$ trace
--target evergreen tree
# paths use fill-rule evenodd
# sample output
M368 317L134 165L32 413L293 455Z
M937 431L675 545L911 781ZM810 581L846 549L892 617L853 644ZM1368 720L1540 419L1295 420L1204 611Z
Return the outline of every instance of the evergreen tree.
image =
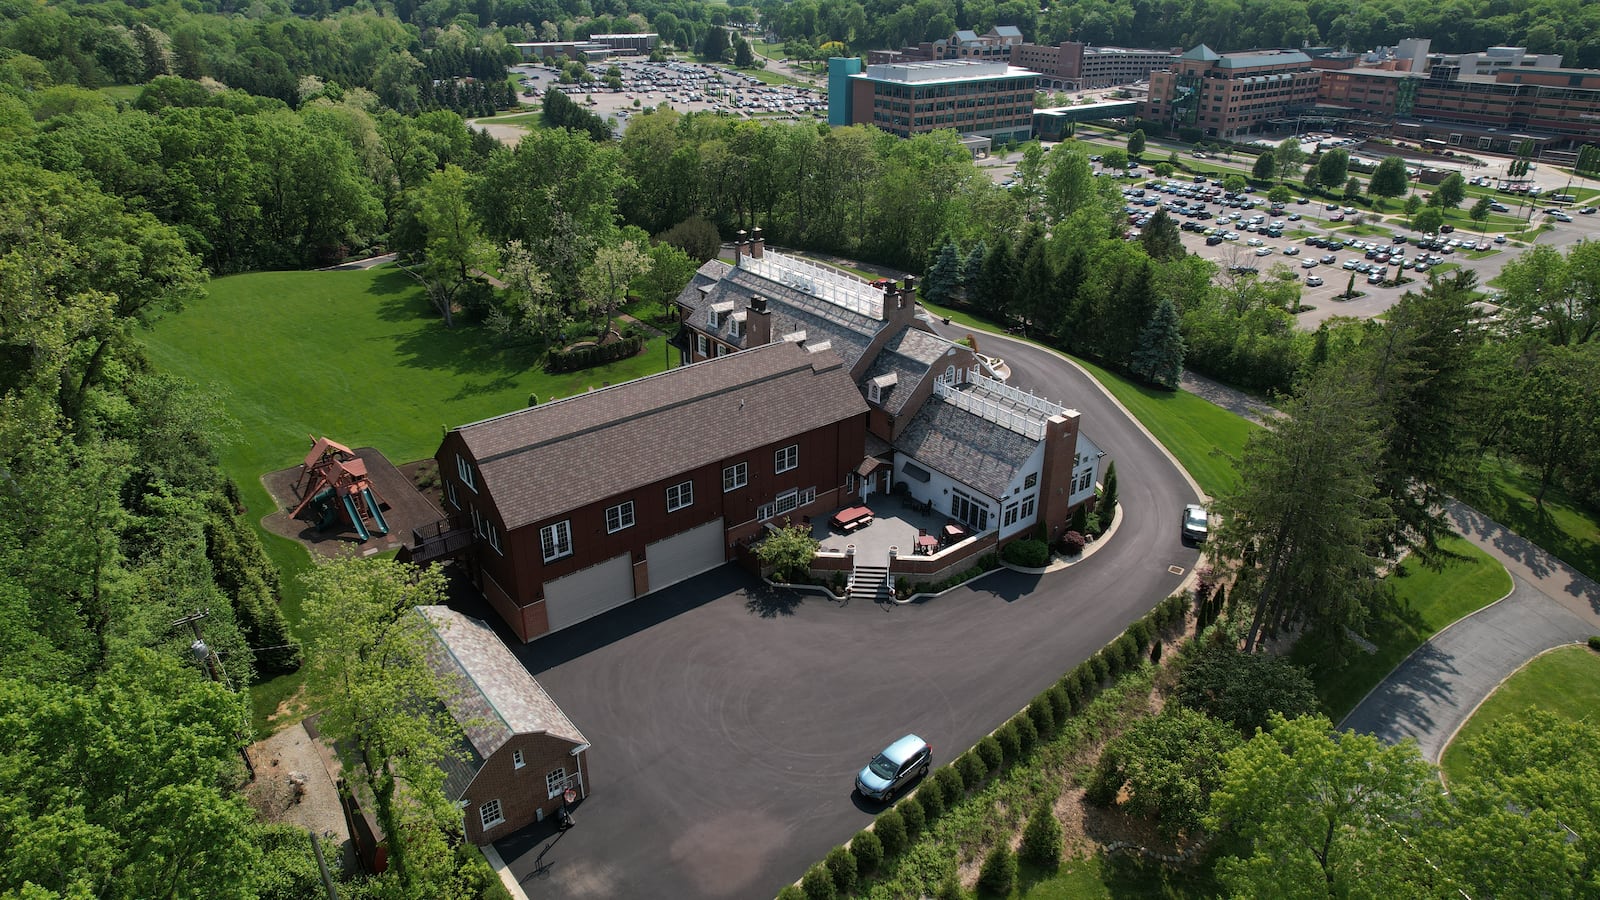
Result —
M969 302L973 302L984 289L983 281L985 264L988 254L988 250L984 241L980 239L973 247L964 260L961 269L961 282L965 290Z
M1030 816L1024 830L1019 854L1024 860L1050 871L1056 870L1062 856L1062 829L1050 803L1040 803Z
M735 40L734 46L735 58L735 66L742 68L746 68L751 67L754 63L754 55L750 45L742 36Z
M987 856L981 868L977 884L980 894L998 897L1008 897L1015 887L1017 876L1017 862L1007 840L1001 839Z
M1013 297L1013 284L1009 277L1012 249L1009 236L1002 234L988 251L983 264L983 270L978 290L970 295L981 310L996 319L1002 319L1007 315Z
M714 26L707 29L701 43L700 52L702 59L711 62L721 61L725 52L729 49L728 33L723 27Z
M1157 260L1167 260L1180 258L1188 252L1182 246L1179 227L1165 209L1158 209L1140 235L1140 242L1150 258Z
M923 282L923 295L928 302L941 305L949 303L960 284L962 272L962 262L959 249L953 241L947 241L940 250L932 264L927 268Z
M1140 336L1139 344L1130 361L1130 370L1150 382L1170 390L1176 389L1182 373L1184 354L1184 347L1179 320L1174 304L1167 298L1161 298L1152 317Z

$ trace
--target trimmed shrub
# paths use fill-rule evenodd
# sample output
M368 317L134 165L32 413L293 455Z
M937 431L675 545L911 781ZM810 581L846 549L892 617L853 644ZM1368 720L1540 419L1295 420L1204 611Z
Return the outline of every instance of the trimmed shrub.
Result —
M1065 722L1073 711L1074 707L1066 689L1061 684L1056 684L1046 691L1054 716L1054 720L1058 725Z
M995 736L989 735L981 739L975 747L975 752L990 772L998 770L1003 763L1005 758L1002 746Z
M1143 648L1132 635L1124 633L1116 643L1116 651L1121 656L1122 671L1130 671L1136 668L1141 657Z
M959 772L953 766L947 765L940 768L933 773L933 779L942 795L946 808L953 806L965 796L966 786Z
M1096 653L1088 662L1092 677L1090 686L1096 688L1104 684L1111 673L1110 665L1102 653Z
M980 894L999 897L1008 897L1015 886L1017 878L1017 863L1007 841L1002 839L987 855L981 868L977 884Z
M1592 649L1600 651L1600 635L1596 635L1588 638L1588 646Z
M1148 647L1153 636L1154 626L1150 615L1135 622L1129 629L1129 633L1136 644L1139 651L1143 652Z
M1047 737L1054 732L1055 722L1053 707L1047 696L1041 694L1028 707L1027 714L1040 737Z
M1035 809L1024 828L1021 845L1018 852L1021 859L1051 871L1058 867L1062 854L1062 827L1049 803L1041 803Z
M786 886L777 894L777 900L805 900L806 894L797 886L791 884Z
M1094 658L1102 661L1109 676L1119 675L1123 670L1121 654L1116 649L1116 643L1114 641L1096 653Z
M903 799L897 806L903 821L906 835L909 842L915 842L925 828L928 817L919 793Z
M1014 565L1031 568L1043 568L1049 564L1049 548L1044 542L1031 539L1015 540L1006 546L1002 552L1003 559Z
M973 790L982 784L990 770L984 761L979 758L975 751L969 751L958 759L956 763L957 770L965 787L969 791Z
M1079 688L1078 694L1086 701L1092 696L1097 685L1097 678L1092 665L1086 661L1078 666L1070 676L1075 679Z
M618 341L602 346L587 346L575 348L571 350L553 349L547 354L546 369L552 373L572 372L635 356L643 349L644 341L640 335L629 335Z
M801 889L807 900L836 900L838 894L832 876L822 863L818 863L807 871L801 882Z
M1151 664L1159 664L1161 660L1163 647L1161 641L1157 641L1151 647L1150 658Z
M931 824L945 813L946 806L942 789L935 779L929 779L916 791L916 796L925 815L926 824Z
M1057 686L1067 700L1069 707L1069 713L1076 712L1084 706L1082 688L1075 672L1063 678Z
M948 868L945 873L934 895L935 900L966 900L968 895L961 883L958 870L954 868Z
M883 859L883 845L874 831L862 830L852 840L849 846L857 864L858 875L866 876L876 871Z
M837 894L846 897L854 891L858 876L858 864L853 852L848 848L841 846L831 850L825 860L825 864L831 876Z
M1080 503L1074 510L1069 518L1068 525L1068 529L1069 533L1078 533L1081 537L1083 532L1087 530L1089 519L1087 505Z
M1015 762L1022 754L1021 743L1014 724L1009 721L994 733L994 737L1001 747L1006 761Z
M1033 747L1037 744L1039 736L1038 731L1033 722L1027 715L1019 715L1012 720L1016 725L1021 755L1026 755L1032 751Z
M878 816L875 823L874 830L880 841L885 859L891 859L900 855L907 848L908 844L904 821L900 813L892 809Z
M1078 530L1068 530L1061 539L1061 545L1063 553L1068 556L1076 556L1082 553L1087 544L1087 537Z

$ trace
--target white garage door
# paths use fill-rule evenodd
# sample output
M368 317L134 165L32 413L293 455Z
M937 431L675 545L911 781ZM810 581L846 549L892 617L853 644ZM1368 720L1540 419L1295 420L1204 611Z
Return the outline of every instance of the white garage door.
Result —
M723 520L719 519L648 546L647 551L649 590L656 591L709 570L725 562Z
M545 584L545 594L549 629L553 631L573 625L626 603L634 599L631 555L625 553L607 561Z

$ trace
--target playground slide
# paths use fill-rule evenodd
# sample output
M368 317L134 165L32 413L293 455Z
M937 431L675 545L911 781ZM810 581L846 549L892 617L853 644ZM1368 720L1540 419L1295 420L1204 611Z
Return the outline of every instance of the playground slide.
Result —
M389 534L389 528L382 514L377 501L370 488L368 487L362 489L362 494L375 525L374 529L378 535L383 536Z
M362 521L352 496L348 494L342 494L342 499L345 509L361 541L366 542L370 537L369 532Z

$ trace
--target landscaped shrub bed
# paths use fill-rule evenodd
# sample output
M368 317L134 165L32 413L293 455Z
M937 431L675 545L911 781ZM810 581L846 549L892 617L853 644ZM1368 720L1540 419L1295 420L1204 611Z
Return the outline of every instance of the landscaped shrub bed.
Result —
M557 373L577 371L635 356L642 350L645 341L640 335L630 334L611 344L581 346L569 350L553 349L548 352L545 367L548 372Z
M1043 541L1028 539L1014 541L1006 545L1003 551L1003 556L1006 561L1014 565L1030 568L1042 568L1049 564L1049 547Z
M897 589L902 599L913 593L924 593L937 594L961 585L998 567L1000 558L995 554L991 553L980 557L977 563L970 568L939 582L928 584L913 584L904 580L897 581Z

